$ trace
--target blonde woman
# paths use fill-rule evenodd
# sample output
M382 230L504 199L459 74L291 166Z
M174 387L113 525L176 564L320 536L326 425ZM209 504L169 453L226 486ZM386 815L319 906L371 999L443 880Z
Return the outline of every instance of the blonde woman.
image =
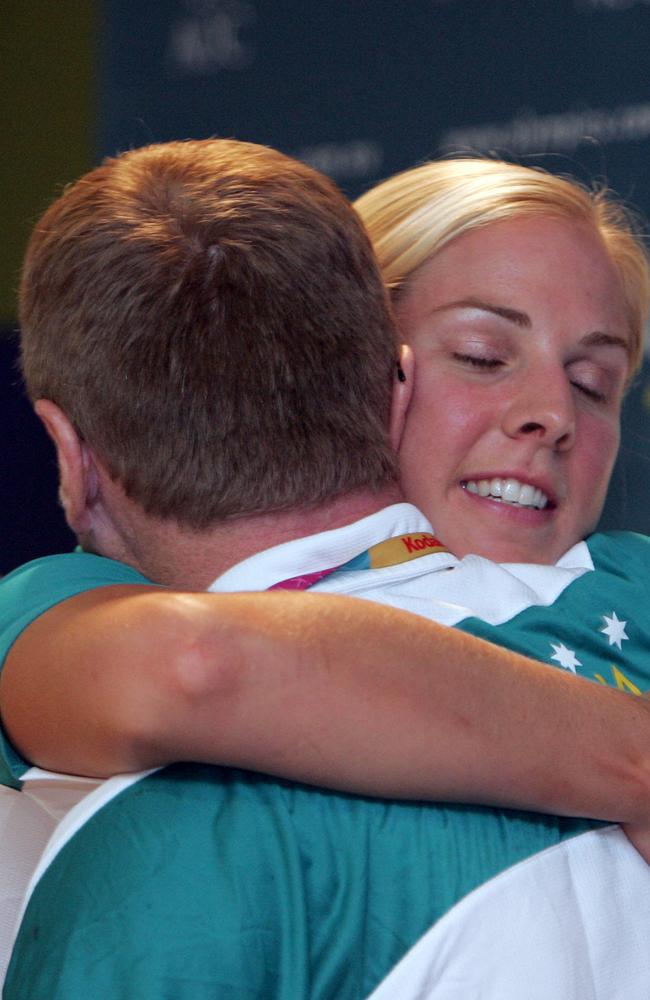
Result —
M401 337L415 354L414 394L400 450L402 481L407 496L428 514L436 529L458 555L473 552L499 561L552 563L594 529L602 507L618 445L620 407L625 388L640 363L648 294L647 263L622 208L603 194L593 194L560 177L506 163L470 159L432 163L392 178L361 197L356 206L370 233L393 300ZM521 471L521 488L504 483L504 496L480 483L486 480L516 478ZM479 416L491 426L476 427Z
M643 638L650 551L647 538L627 534L591 535L601 511L618 445L622 396L640 362L648 298L647 262L624 210L602 192L590 193L572 182L539 171L493 160L461 159L427 164L387 180L358 200L357 207L372 237L406 349L403 364L414 380L413 396L400 446L402 481L407 495L427 513L437 533L459 554L487 556L499 562L582 566L583 574L563 592L549 597L549 610L529 609L498 624L499 641L518 649L536 647L538 658L598 681L639 693L649 688L648 637ZM590 833L503 873L453 908L374 993L376 1000L476 996L491 1000L626 996L643 1000L649 975L640 945L650 921L646 870L615 829ZM597 655L606 649L611 662L603 669ZM496 640L495 628L470 628Z

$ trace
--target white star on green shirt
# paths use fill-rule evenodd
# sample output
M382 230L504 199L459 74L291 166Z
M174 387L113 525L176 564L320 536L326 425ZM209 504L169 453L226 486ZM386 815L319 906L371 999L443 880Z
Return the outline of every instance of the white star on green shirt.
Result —
M605 626L598 631L607 635L610 646L615 645L620 651L622 647L622 641L629 639L625 631L627 621L623 621L618 618L614 610L611 616L603 615L603 619Z
M569 649L562 643L557 644L551 643L551 646L555 654L551 656L551 660L557 661L562 667L570 670L575 673L576 667L582 665L580 661L576 658L575 652Z

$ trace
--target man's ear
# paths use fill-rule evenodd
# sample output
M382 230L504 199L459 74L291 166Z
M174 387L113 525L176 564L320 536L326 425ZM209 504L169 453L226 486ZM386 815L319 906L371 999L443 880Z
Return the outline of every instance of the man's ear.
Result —
M59 474L59 498L65 512L68 525L77 536L87 532L91 526L93 502L97 495L98 479L93 454L86 443L79 435L66 415L56 404L49 400L41 399L36 402L34 409L44 426L56 449Z
M396 365L395 378L393 388L389 433L392 446L395 450L399 449L405 424L406 416L412 396L413 388L415 363L413 353L409 345L401 344L399 354L399 359Z

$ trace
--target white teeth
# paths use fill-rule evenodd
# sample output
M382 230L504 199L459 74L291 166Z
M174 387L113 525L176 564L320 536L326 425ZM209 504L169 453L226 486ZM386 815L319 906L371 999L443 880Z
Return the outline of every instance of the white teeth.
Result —
M526 506L530 506L534 505L535 488L529 484L524 484L521 488L518 500L519 503Z
M541 490L527 483L522 483L513 478L504 479L497 477L490 480L484 479L476 481L466 481L464 485L468 492L484 497L495 499L501 502L540 509L544 509L548 503L548 498Z
M506 502L515 503L519 503L523 488L515 479L507 479L503 485L502 493L502 497Z

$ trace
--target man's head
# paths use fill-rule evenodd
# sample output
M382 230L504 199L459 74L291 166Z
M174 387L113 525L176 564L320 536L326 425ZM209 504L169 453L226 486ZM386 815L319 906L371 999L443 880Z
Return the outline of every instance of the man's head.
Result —
M132 151L110 160L66 189L37 224L27 252L20 291L23 369L31 398L52 400L130 498L149 514L199 531L231 517L311 506L356 489L378 489L394 479L395 467L387 432L396 354L394 333L386 298L369 243L355 213L333 183L310 168L268 148L227 140L168 143Z

